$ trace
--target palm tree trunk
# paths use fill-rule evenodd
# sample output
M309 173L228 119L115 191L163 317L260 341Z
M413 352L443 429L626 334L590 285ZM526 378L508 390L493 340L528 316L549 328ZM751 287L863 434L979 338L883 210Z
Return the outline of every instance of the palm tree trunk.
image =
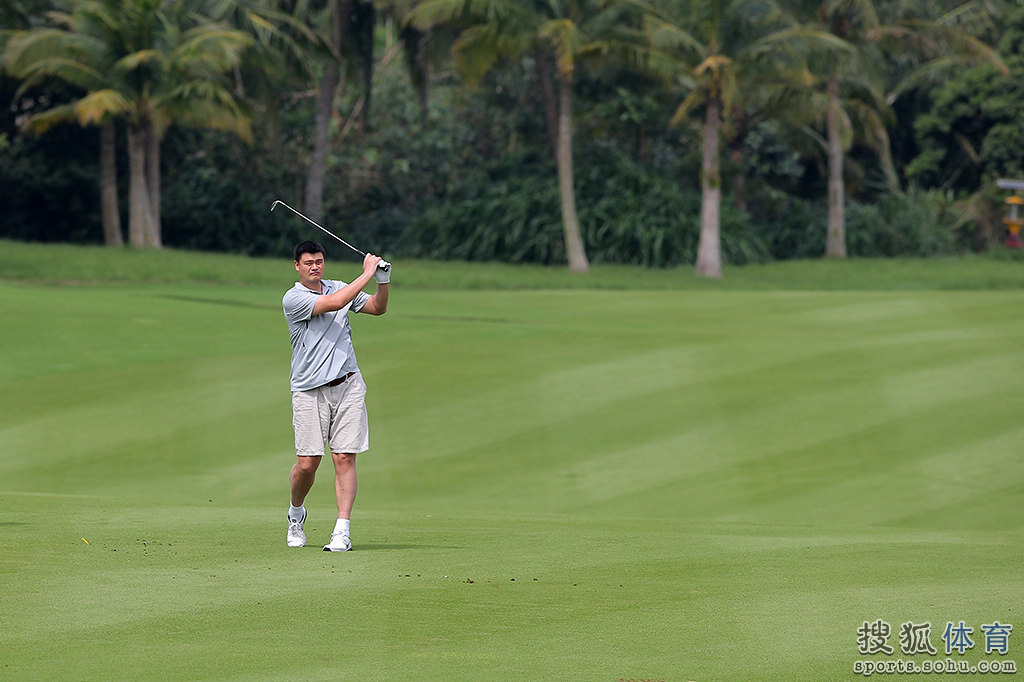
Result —
M147 236L147 246L153 248L162 248L161 193L160 152L161 140L151 123L146 136L146 169L147 187L149 191L149 206L151 214Z
M429 63L427 53L427 49L430 38L429 33L408 25L401 29L399 38L402 43L406 59L406 64L421 115L425 121L429 111Z
M589 266L581 234L575 203L572 146L572 120L571 73L559 73L559 103L557 161L565 243L570 272L588 272Z
M354 8L357 22L354 34L356 38L355 47L359 54L358 58L363 88L363 107L360 118L361 130L368 133L371 128L371 108L374 62L374 40L376 21L376 11L373 2L358 2Z
M136 126L130 126L128 130L128 141L130 166L129 177L129 242L132 247L139 248L145 248L152 216L146 169L146 154L145 133Z
M534 49L535 64L537 72L540 95L550 142L553 149L557 150L558 142L558 125L557 102L551 76L551 57L545 46L537 44Z
M845 234L845 192L843 174L843 154L841 132L841 114L839 94L839 79L837 71L830 73L828 84L827 136L828 154L828 218L826 248L826 257L845 258L847 254Z
M696 274L703 277L722 278L722 268L720 227L721 183L719 150L720 102L713 98L706 107L703 142L701 227L696 264Z
M313 135L313 142L307 176L304 201L303 205L305 213L315 220L321 220L327 155L329 144L329 126L333 108L335 95L340 81L340 63L332 56L325 64L318 93L316 114ZM334 49L340 52L352 10L352 0L331 0L331 37Z
M101 126L100 162L101 172L101 208L104 237L104 244L108 246L121 247L124 242L121 227L117 191L116 152L115 127L112 122Z
M741 142L738 142L730 152L732 162L737 171L731 186L735 204L738 210L744 213L748 212L747 184L746 167L744 163L744 155Z
M340 79L340 65L333 60L326 65L320 84L317 101L317 109L313 134L313 145L307 177L304 205L304 212L316 221L321 219L327 155L329 140L329 125L332 112L334 98Z

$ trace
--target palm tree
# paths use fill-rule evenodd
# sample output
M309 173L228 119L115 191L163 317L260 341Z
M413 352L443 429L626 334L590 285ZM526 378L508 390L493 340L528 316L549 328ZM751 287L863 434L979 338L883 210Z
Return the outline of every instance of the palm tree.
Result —
M35 116L28 121L28 127L38 133L45 132L52 124L75 121L85 125L92 123L100 127L100 145L99 152L101 209L104 243L109 246L122 246L123 240L118 202L115 141L115 128L113 117L83 105L76 109L75 105L59 105L40 115ZM17 18L26 31L32 23L24 8L20 7L15 3L5 3L5 10ZM33 83L31 79L16 90L15 100ZM37 34L37 41L45 45L48 41L41 29Z
M890 115L889 106L895 97L925 79L969 61L979 60L1002 64L992 50L965 32L958 24L973 3L962 3L948 14L935 19L929 18L933 2L874 2L870 0L785 0L794 24L785 37L790 48L802 50L808 62L814 66L815 86L805 99L805 111L824 123L828 166L828 214L826 257L846 257L844 162L853 140L857 135L878 153L890 185L897 182L890 158L886 121ZM905 79L890 92L887 79L895 66L904 66Z
M346 71L356 72L361 83L363 93L355 115L364 131L370 127L373 78L375 66L374 52L376 19L381 13L400 24L399 40L406 57L406 63L421 112L427 114L428 66L431 45L428 32L420 30L404 21L411 9L412 0L330 0L320 13L308 13L307 20L319 28L313 32L315 38L310 51L321 64L313 132L313 143L308 166L304 198L304 212L315 218L321 216L327 169L327 155L330 148L329 127L335 108L335 101Z
M361 0L328 0L319 7L310 2L290 2L286 0L208 0L211 16L234 26L253 38L254 46L236 78L236 90L245 88L246 83L255 86L267 114L264 118L271 148L277 152L277 101L282 87L295 88L298 81L317 93L303 201L304 213L316 219L321 219L329 146L329 132L337 94L342 82L343 53L349 37L353 14Z
M576 209L573 161L573 82L576 66L585 59L605 57L616 49L613 33L621 27L620 20L627 4L613 0L578 1L566 0L494 0L487 2L472 0L426 0L410 14L412 24L420 28L451 26L462 29L454 44L453 52L456 67L470 84L475 83L500 60L514 60L526 55L534 56L538 68L546 118L553 142L558 173L564 239L570 272L587 272L589 267ZM545 69L552 63L554 68L554 85Z
M341 52L349 30L354 4L359 0L329 0L325 18L327 29L321 39L326 54L322 60L322 71L319 83L313 133L313 143L307 173L303 209L317 221L321 217L327 154L329 126L335 98L341 79Z
M428 113L430 77L431 68L445 60L455 39L450 26L438 26L427 28L417 26L411 21L413 12L416 6L416 0L378 0L375 4L387 23L397 27L397 37L403 52L405 63L421 114L425 118Z
M261 115L253 121L260 125L259 136L274 154L280 151L279 99L283 90L314 82L315 55L322 43L322 38L307 22L309 18L308 3L289 0L203 0L205 9L210 18L236 28L249 36L253 42L244 59L234 68L234 91L237 96L244 97L262 110Z
M671 125L676 125L694 112L703 111L701 192L701 226L696 265L697 276L720 278L722 274L720 215L722 184L720 168L720 148L723 131L730 131L735 138L768 112L786 85L806 79L806 71L799 60L776 48L777 31L784 27L782 14L771 0L710 0L701 2L675 0L644 5L644 34L646 38L643 61L646 67L665 76L668 82L681 88L685 96L672 118Z
M160 214L160 142L171 124L226 130L251 140L248 123L224 76L240 62L241 54L252 41L239 31L203 19L188 0L76 0L72 13L52 13L55 25L14 34L5 48L5 64L10 72L25 80L23 91L44 77L56 77L80 88L86 93L79 100L30 117L27 126L41 133L57 122L76 120L84 125L105 125L116 119L126 122L129 153L129 242L137 248L162 246Z

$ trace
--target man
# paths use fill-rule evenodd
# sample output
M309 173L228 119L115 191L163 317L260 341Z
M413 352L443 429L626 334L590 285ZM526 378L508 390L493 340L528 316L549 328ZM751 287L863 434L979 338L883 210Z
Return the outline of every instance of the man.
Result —
M288 515L287 545L292 548L305 546L304 522L306 517L304 500L312 486L327 443L333 458L338 517L331 539L323 551L347 551L351 549L350 518L357 490L356 455L369 448L368 423L365 402L366 389L356 360L347 313L359 312L382 316L388 309L390 266L378 256L365 254L361 275L350 283L324 279L325 251L319 243L306 241L297 245L294 251L294 265L300 280L283 296L283 307L293 347L290 373L296 458L290 474L291 504ZM371 296L362 291L372 279L376 281L376 292Z

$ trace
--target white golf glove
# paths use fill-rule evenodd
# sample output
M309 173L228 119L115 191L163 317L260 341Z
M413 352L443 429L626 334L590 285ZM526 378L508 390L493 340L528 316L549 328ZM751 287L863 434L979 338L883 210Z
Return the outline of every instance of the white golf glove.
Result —
M377 284L390 284L390 276L391 264L385 260L381 260L378 265L377 269L374 274L374 278Z

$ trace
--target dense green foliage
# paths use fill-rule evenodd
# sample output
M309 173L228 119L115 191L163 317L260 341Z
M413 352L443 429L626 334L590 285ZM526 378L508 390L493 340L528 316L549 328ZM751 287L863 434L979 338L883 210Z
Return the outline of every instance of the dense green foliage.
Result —
M431 39L428 110L423 111L399 51L396 7L381 7L372 96L353 70L337 100L327 152L323 223L359 246L393 256L551 263L565 263L557 174L545 122L537 64L531 54L492 70L473 88L454 78L447 53L453 36L438 29ZM997 22L962 22L997 48L1012 73L1002 76L995 66L975 66L902 93L894 108L874 117L888 126L896 172L904 188L886 187L876 141L853 135L846 169L848 253L858 256L926 256L987 249L1003 240L1001 194L991 188L995 177L1023 175L1024 116L1018 110L1024 6L1014 2L987 8L1002 13ZM312 137L318 52L298 25L324 20L316 13L279 21L273 33L254 33L254 56L237 76L236 91L247 94L255 137L251 145L217 132L168 128L162 147L162 243L172 247L266 255L284 255L309 226L267 209L278 198L301 209ZM575 69L575 193L586 251L592 262L667 267L693 262L700 228L700 127L693 118L669 127L679 94L626 61L582 59ZM729 265L821 256L825 246L825 167L820 128L777 112L811 106L811 101L783 100L730 114L723 134L721 232L723 258ZM27 115L79 98L81 93L54 80L34 82L15 94L20 83L0 73L0 93L14 102L0 121L0 185L11 198L0 218L0 236L27 240L101 243L97 131L68 125L36 138L18 128ZM127 217L128 160L121 127L117 160L122 216ZM909 56L889 62L887 81L870 87L894 87L913 64ZM15 26L45 24L44 3L26 3ZM218 15L251 31L253 14L227 12L222 2ZM920 3L928 13L951 10L949 3Z
M549 263L564 262L557 188L549 181L554 171L552 162L529 159L487 168L423 213L402 237L402 250L419 257ZM680 188L677 181L639 165L613 150L595 148L591 154L581 155L577 193L587 249L593 263L618 263L665 267L693 261L697 239L700 197L692 188ZM725 259L730 264L761 262L768 258L768 252L754 232L746 215L727 209L723 229ZM533 166L538 169L523 174Z
M1000 177L1024 178L1024 119L1021 115L1021 102L1024 97L1024 6L1017 5L1004 14L997 45L1010 72L1001 74L993 66L982 66L964 70L934 89L930 108L914 119L920 153L907 167L908 176L923 185L977 191Z
M97 131L72 127L59 127L47 136L14 136L7 146L0 141L0 181L5 205L0 213L0 235L29 241L91 243L102 243L99 206L99 183L97 177L96 156L99 144Z

